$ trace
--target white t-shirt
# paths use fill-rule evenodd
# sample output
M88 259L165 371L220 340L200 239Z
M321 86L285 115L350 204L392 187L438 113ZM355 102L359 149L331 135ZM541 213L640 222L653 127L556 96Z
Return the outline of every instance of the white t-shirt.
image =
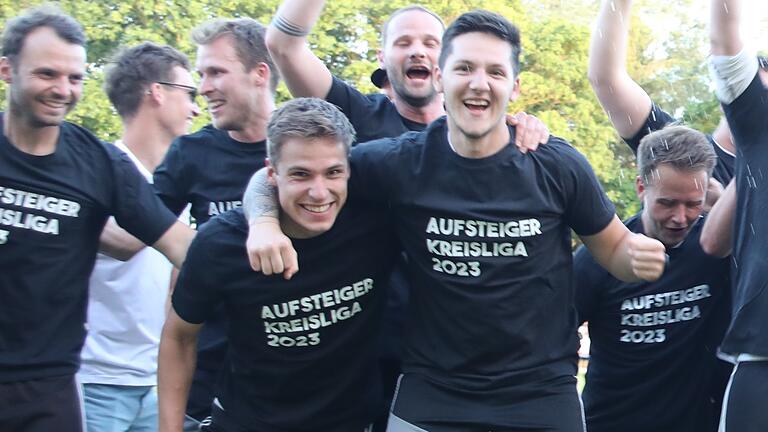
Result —
M160 337L166 314L166 305L172 268L171 264L163 255L152 248L146 247L125 263L99 253L89 283L89 299L87 325L88 333L81 355L82 363L78 376L81 383L92 383L137 386L157 385L157 360ZM128 155L148 181L152 183L152 175L120 140L114 144Z

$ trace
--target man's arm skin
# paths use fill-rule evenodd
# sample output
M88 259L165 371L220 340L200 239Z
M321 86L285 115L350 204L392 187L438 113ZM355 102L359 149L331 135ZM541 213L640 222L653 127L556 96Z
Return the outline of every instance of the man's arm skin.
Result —
M626 61L631 0L603 0L601 6L597 22L592 33L589 57L588 78L599 101L608 114L613 126L622 138L631 138L639 132L652 108L652 101L648 95L626 72Z
M741 11L741 0L711 0L710 5L710 11L711 15L710 24L710 42L712 55L733 56L739 53L743 47L739 32Z
M99 251L113 258L123 261L129 260L145 247L146 245L123 229L111 217L101 234ZM187 251L196 232L183 223L177 221L151 246L162 253L176 268L180 268L186 256Z
M332 84L332 75L323 62L311 51L306 37L319 18L324 5L324 1L318 0L286 0L281 5L267 30L265 37L266 45L282 76L291 94L295 97L315 97L323 99L327 96ZM286 33L286 28L295 30L294 34Z
M158 373L159 432L182 432L186 406L196 362L196 355L197 335L202 325L189 323L181 319L172 307L163 328L159 350Z
M616 278L625 282L634 282L639 280L656 281L663 273L666 259L665 248L661 242L643 235L630 232L615 215L613 219L602 231L594 235L579 236L596 261Z
M719 257L725 257L731 255L733 244L733 230L734 218L737 200L735 180L731 180L724 192L712 208L708 215L702 230L700 238L700 243L705 253Z

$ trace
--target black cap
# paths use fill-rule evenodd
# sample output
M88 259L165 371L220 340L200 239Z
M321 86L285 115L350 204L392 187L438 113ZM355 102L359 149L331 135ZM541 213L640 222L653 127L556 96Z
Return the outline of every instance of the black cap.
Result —
M380 68L375 69L370 76L371 81L376 87L381 89L385 83L388 79L386 71Z

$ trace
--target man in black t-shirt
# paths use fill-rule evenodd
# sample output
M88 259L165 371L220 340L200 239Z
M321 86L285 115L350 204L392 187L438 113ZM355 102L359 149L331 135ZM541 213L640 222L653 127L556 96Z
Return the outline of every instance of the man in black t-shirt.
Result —
M0 118L0 294L0 305L0 431L82 431L82 412L74 376L79 366L80 350L84 342L88 278L93 267L101 232L108 217L112 214L124 228L163 253L179 267L194 233L174 217L153 194L151 188L128 157L113 146L104 144L87 131L63 120L81 97L85 72L85 35L77 21L55 9L43 8L32 10L7 22L3 34L0 76L7 85L8 109Z
M716 93L721 103L739 152L736 163L735 186L729 185L724 195L713 208L705 229L719 231L719 251L733 250L733 260L736 271L733 301L733 315L720 349L723 356L735 364L724 399L720 427L721 432L754 432L768 430L768 412L765 408L768 404L768 309L768 253L765 240L768 227L765 213L768 203L763 174L768 168L768 82L768 68L746 50L740 38L741 2L736 0L710 2L712 20L710 30L711 51L710 72L715 84Z
M384 211L370 209L346 202L349 173L348 152L355 133L347 119L332 105L318 99L292 99L275 112L268 126L269 157L268 177L279 193L281 211L280 227L295 241L306 270L290 280L251 271L244 246L248 228L246 220L240 208L218 216L205 225L193 245L173 295L173 309L164 329L160 352L161 432L180 431L185 398L194 363L194 348L200 325L214 313L217 303L222 303L230 316L229 337L230 354L215 392L217 397L210 424L202 430L221 431L296 431L361 432L370 425L380 402L379 379L376 366L376 334L385 295L382 285L393 263L397 248Z
M670 126L643 137L637 153L638 163L637 191L644 209L626 222L628 229L660 240L666 247L671 262L662 277L653 282L623 283L600 268L584 247L577 251L574 262L577 310L580 322L589 321L590 361L583 396L588 431L595 432L671 431L692 432L717 430L720 402L724 388L724 365L715 355L729 318L730 279L729 260L705 254L699 243L707 192L705 188L717 160L715 152L704 134L682 126Z
M432 123L425 131L359 145L352 152L352 195L387 204L394 214L398 235L408 256L408 274L414 288L408 318L404 368L388 426L390 431L584 430L575 382L577 337L571 277L570 227L579 234L601 263L622 280L655 279L663 272L664 250L662 243L628 231L619 221L584 157L563 141L554 137L536 152L523 153L514 146L514 130L505 124L506 104L518 96L520 39L517 29L501 16L484 10L463 14L445 31L436 80L445 97L447 118ZM286 239L273 243L275 223L265 216L264 209L274 217L274 208L246 208L252 218L249 249L270 273L272 263L288 257L287 273L297 270Z
M171 211L178 214L189 204L191 215L199 228L212 217L241 206L242 194L252 174L264 165L266 154L266 123L275 106L274 97L279 79L279 75L264 44L265 27L250 18L215 20L202 24L192 32L192 38L198 46L196 66L201 78L199 91L206 101L214 123L192 134L179 137L172 144L165 158L154 174L154 185L158 195ZM196 371L188 404L189 430L195 430L198 423L209 415L214 397L213 387L226 355L226 317L222 310L208 319L201 332Z

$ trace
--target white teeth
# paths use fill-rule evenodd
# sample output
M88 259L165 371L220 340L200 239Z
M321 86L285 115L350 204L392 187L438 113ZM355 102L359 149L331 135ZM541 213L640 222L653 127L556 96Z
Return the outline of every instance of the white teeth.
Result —
M489 102L485 100L469 99L471 100L465 100L464 103L468 105L479 106L484 107L489 105Z
M302 207L307 210L314 213L322 213L326 211L330 208L331 204L332 203L328 203L328 204L319 205L315 205L303 204Z

